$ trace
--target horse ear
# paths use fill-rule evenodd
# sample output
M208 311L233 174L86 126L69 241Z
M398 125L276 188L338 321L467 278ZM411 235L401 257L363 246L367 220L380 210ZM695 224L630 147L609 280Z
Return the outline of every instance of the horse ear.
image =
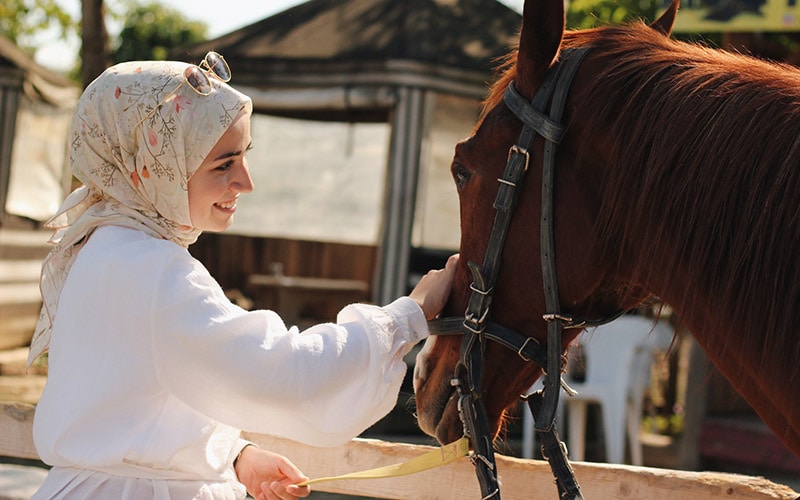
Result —
M523 9L523 15L516 69L515 82L516 88L521 94L530 98L534 94L535 86L543 78L558 52L561 44L565 25L564 0L526 0Z
M673 0L664 13L655 21L649 26L668 37L672 30L677 12L679 7L680 0Z

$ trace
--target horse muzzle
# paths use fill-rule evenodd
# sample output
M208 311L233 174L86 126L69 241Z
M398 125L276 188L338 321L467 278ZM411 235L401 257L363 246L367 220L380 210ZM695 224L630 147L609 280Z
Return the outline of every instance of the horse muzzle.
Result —
M449 383L452 376L452 369L446 372L440 360L433 359L434 351L434 346L437 342L437 337L429 337L418 355L415 362L413 382L416 402L418 425L422 431L438 440L442 444L454 441L463 435L463 428L458 414L456 389Z

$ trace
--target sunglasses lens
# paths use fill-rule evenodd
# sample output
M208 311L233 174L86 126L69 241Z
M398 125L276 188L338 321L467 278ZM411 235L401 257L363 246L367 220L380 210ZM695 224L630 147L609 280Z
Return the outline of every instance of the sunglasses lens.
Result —
M228 82L231 78L231 74L230 69L223 57L219 54L215 52L209 52L206 56L204 60L210 71L211 71L224 82Z
M206 74L199 68L195 66L189 66L185 71L185 77L188 84L201 95L206 95L210 94L212 90L212 86Z

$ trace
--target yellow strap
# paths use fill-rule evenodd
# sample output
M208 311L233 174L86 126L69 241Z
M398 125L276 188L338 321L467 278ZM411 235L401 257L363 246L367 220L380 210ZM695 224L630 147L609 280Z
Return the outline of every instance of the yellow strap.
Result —
M309 480L299 483L298 486L305 486L316 483L331 481L353 479L370 479L395 477L413 474L450 463L469 454L469 441L465 436L458 440L403 463L357 472L331 477L327 477Z

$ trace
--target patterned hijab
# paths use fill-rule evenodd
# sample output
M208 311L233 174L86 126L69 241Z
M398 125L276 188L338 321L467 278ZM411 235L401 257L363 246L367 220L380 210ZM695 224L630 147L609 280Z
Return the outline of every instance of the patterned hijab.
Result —
M186 248L195 241L201 232L192 226L189 213L187 185L190 177L236 117L243 112L252 113L252 104L249 98L213 76L209 76L212 88L208 95L200 95L189 84L183 72L192 65L180 62L146 61L118 64L108 69L86 88L78 103L71 127L69 148L72 173L83 185L68 196L46 227L56 230L50 241L54 246L44 261L40 283L43 305L31 344L28 365L47 351L61 291L77 254L97 226L114 225L140 230L154 237L170 240Z

